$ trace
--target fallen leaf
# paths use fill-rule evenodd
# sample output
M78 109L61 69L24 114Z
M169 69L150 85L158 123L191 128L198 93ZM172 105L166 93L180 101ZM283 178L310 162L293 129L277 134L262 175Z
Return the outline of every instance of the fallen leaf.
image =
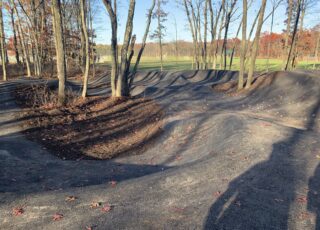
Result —
M93 230L93 227L89 226L86 226L86 230Z
M307 212L303 212L299 214L298 219L302 220L306 220L310 218L312 216Z
M12 213L14 216L19 216L23 214L24 212L23 208L19 207L15 207L17 208L13 208Z
M67 196L65 199L65 201L72 202L70 201L74 201L78 198L74 196Z
M173 211L178 212L182 212L186 209L184 208L182 208L174 206L172 208Z
M178 161L182 159L182 157L180 156L176 156L175 160L176 159Z
M59 213L57 213L53 215L53 221L58 221L62 219L63 217L63 215Z
M117 181L113 181L115 180L109 182L113 188L114 187L115 187L117 183Z
M305 196L301 196L297 198L297 201L301 203L306 203L307 201L307 197Z
M274 199L276 202L280 202L279 203L284 201L284 200L276 198Z
M218 191L213 194L215 198L216 197L220 197L222 193L220 192L222 191Z
M90 205L91 208L97 208L101 206L101 203L99 202L92 202Z
M111 209L112 208L109 204L105 204L101 210L101 211L105 212L109 212Z

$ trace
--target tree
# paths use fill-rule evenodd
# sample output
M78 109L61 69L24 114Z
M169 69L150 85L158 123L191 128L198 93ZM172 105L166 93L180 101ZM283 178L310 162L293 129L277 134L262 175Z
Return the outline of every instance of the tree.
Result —
M86 4L86 0L80 0L80 4L81 18L82 31L84 35L85 41L85 69L83 79L83 86L82 97L85 98L87 94L88 81L90 65L90 61L89 44L89 39L87 27L86 22L87 24L86 17L86 9L85 11Z
M163 8L164 5L167 4L167 0L157 0L157 8L153 15L153 18L157 19L157 27L156 29L150 36L151 39L157 39L158 41L160 53L160 57L161 71L163 71L163 39L165 36L166 28L164 24L167 20L168 13L165 12Z
M121 60L118 64L118 56L117 31L118 26L117 17L117 1L115 0L113 2L113 7L111 0L103 0L103 4L104 3L109 15L112 29L111 47L112 63L111 79L112 97L118 97L129 96L130 92L129 91L128 77L130 65L133 54L133 49L135 41L135 36L132 36L133 25L133 21L135 9L135 0L130 0L127 19L126 27L125 31L123 44L121 50Z
M248 7L247 0L243 0L243 7L242 26L242 39L241 44L240 63L240 67L238 84L238 88L240 91L243 87L244 81L245 65L245 62L247 46L247 40L246 36L247 32L247 13Z
M300 17L301 9L301 1L304 1L302 0L298 0L297 12L295 20L294 27L292 35L291 44L289 48L289 50L286 63L285 68L284 70L288 70L290 63L291 60L293 60L292 57L293 50L296 42L296 38L298 27Z
M52 6L53 24L53 28L55 41L57 70L59 82L58 97L59 103L60 105L64 105L66 101L65 93L66 73L65 47L65 45L63 35L62 15L61 12L61 4L60 0L52 0Z
M250 88L250 87L252 83L256 60L258 52L259 43L261 31L264 20L264 16L266 5L266 0L262 0L262 4L260 9L258 25L257 26L256 32L253 44L251 58L251 62L249 68L247 81L246 85L246 89Z
M2 13L3 6L3 2L4 1L0 0L0 40L1 58L2 64L3 76L3 80L5 81L7 80L6 63L6 51L5 36L4 32L3 17L3 11Z
M13 35L13 42L15 53L16 62L19 66L21 64L20 60L20 56L19 54L17 38L16 25L14 15L14 5L13 7L11 3L10 6L10 10L9 8L11 22Z
M30 59L29 55L28 46L27 46L24 32L22 28L21 19L15 3L14 0L11 0L11 4L13 7L14 12L17 18L17 22L18 26L16 27L18 28L19 40L21 44L22 50L23 51L24 63L26 64L27 72L27 76L29 77L31 76Z
M149 10L147 15L147 19L145 31L142 41L141 47L138 53L135 65L132 72L133 72L133 75L137 71L140 61L141 58L146 45L146 41L148 36L149 31L152 18L153 12L153 11L155 7L156 0L152 0L152 4ZM132 78L131 78L132 80L134 79Z

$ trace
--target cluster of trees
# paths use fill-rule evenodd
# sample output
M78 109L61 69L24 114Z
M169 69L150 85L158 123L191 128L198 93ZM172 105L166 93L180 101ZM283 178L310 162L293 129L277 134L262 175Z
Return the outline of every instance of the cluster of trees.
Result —
M136 0L129 0L125 29L123 41L119 42L119 27L118 0L0 0L0 38L1 58L4 81L6 77L6 65L8 61L7 48L11 47L15 54L16 62L24 66L28 76L41 76L44 68L55 62L59 81L59 92L60 104L65 102L65 91L66 71L73 66L79 66L83 73L83 88L82 97L86 96L88 77L90 68L94 68L96 54L95 33L92 25L93 17L93 9L96 1L101 1L104 5L110 19L111 37L111 43L109 53L112 59L111 84L113 97L129 96L132 77L137 70L148 39L152 39L157 42L150 45L149 50L156 50L152 48L157 45L159 49L161 68L163 55L168 49L177 56L181 53L189 53L192 49L193 69L203 69L214 68L226 69L232 67L233 57L237 54L240 58L240 71L238 88L242 89L244 85L244 75L248 75L245 87L250 87L258 55L268 57L278 56L283 59L283 70L289 70L295 67L297 58L311 52L317 58L320 40L319 27L312 30L304 30L304 20L307 10L312 7L316 0L222 0L218 1L208 0L180 0L176 2L185 13L192 39L192 43L177 41L178 30L175 22L176 34L176 41L170 44L164 44L163 39L166 33L165 23L169 14L163 9L168 0L149 0L150 7L146 15L146 25L141 44L135 44L137 36L133 34L133 20L136 8ZM275 12L282 3L286 5L285 31L281 34L273 33ZM7 10L13 34L6 45L2 11ZM249 28L248 13L250 7L258 5L258 10ZM267 20L271 20L270 33L262 34L262 27ZM239 21L234 37L230 38L230 25ZM157 28L149 33L151 20L156 20ZM305 38L309 38L310 44L306 44ZM267 3L273 6L267 10ZM133 66L131 60L136 60Z
M259 9L250 28L248 28L248 10L258 1L248 0L239 1L235 0L222 0L218 2L210 0L183 0L182 4L189 23L189 27L193 38L193 56L196 69L207 69L211 63L212 68L217 68L217 63L221 69L227 69L228 65L227 60L228 50L231 50L231 57L229 62L229 66L231 66L238 43L229 41L228 38L230 23L235 22L239 18L241 19L235 36L237 39L241 31L240 57L240 72L238 88L241 89L244 87L244 74L248 74L246 88L250 88L252 81L253 73L255 69L255 65L261 43L264 49L260 50L260 55L264 51L269 59L271 52L275 45L279 46L277 52L281 57L283 61L283 70L289 70L295 67L297 58L309 47L305 45L304 37L311 36L310 32L304 30L303 24L306 12L310 8L317 2L314 0L269 0L272 6L270 12L266 12L267 0L263 0L259 1ZM287 17L285 21L286 29L283 34L274 34L273 32L275 11L281 4L286 4L287 8L286 13ZM269 36L265 33L261 40L262 25L271 17L271 24ZM314 46L314 56L318 57L319 41L319 32L315 32L311 35L316 36L316 42ZM275 39L278 39L277 43L273 43ZM240 7L241 13L237 14Z
M1 53L3 80L6 80L6 67L9 63L8 52L13 51L15 58L15 63L24 68L27 76L32 76L41 77L46 69L53 73L56 69L59 79L59 94L60 102L63 103L65 99L65 90L66 72L75 66L82 70L84 77L84 85L86 86L90 66L94 66L95 45L94 40L96 35L93 26L93 11L95 0L52 0L48 1L40 0L0 0L0 21ZM8 30L4 31L4 20L3 11L10 18L6 20ZM86 87L83 87L83 96L86 96ZM53 63L57 63L56 68ZM8 42L5 40L9 37Z

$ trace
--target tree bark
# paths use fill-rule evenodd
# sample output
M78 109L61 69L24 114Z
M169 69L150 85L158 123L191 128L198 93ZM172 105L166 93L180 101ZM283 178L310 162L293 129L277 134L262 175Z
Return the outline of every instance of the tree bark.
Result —
M90 61L89 44L89 39L87 27L86 22L86 9L85 11L86 5L86 0L80 0L81 22L82 27L82 31L84 35L85 41L85 67L83 79L83 85L82 96L84 99L87 95L88 82L90 65Z
M289 0L288 3L288 15L287 24L285 40L285 44L283 54L283 62L282 66L283 70L285 70L286 62L286 56L288 55L289 51L289 41L291 30L291 24L293 9L293 0Z
M61 4L60 0L52 0L52 4L53 24L53 28L55 40L56 55L57 63L57 70L59 82L58 97L59 103L60 105L64 105L66 101L65 93L66 73L65 47L63 46L65 45L63 35L62 17L61 10Z
M16 28L14 16L14 12L13 5L10 10L10 15L12 27L13 35L13 43L15 51L16 64L17 63L19 65L21 64L20 59L17 40Z
M289 50L287 59L286 63L285 68L284 70L287 71L289 67L292 54L294 46L296 41L296 37L298 28L299 21L301 10L301 0L298 0L298 6L297 13L295 21L294 28L292 36L291 43Z
M5 36L4 32L3 17L2 11L3 7L3 2L4 1L0 0L0 40L1 58L2 64L3 80L6 81L7 79L6 62L6 53Z
M240 67L238 85L238 90L244 89L243 88L244 82L245 66L245 62L247 47L247 35L246 37L247 31L247 13L248 7L247 0L243 0L243 8L242 27L242 39L241 43L240 60Z
M15 4L14 0L11 0L11 3L13 7L15 15L17 16L18 32L20 36L20 40L22 48L24 59L26 65L27 71L27 76L30 77L31 77L30 60L29 55L28 48L26 44L25 37L22 29L21 20Z
M264 16L266 5L266 0L262 0L262 5L260 11L259 19L256 31L255 39L252 50L251 61L249 68L248 77L246 85L246 89L250 88L252 81L255 68L255 65L258 52L260 37L260 35L262 27L264 20Z
M142 55L146 45L146 41L149 33L151 21L152 19L152 14L155 7L156 0L153 0L150 8L147 15L147 21L145 30L144 35L142 41L141 47L138 53L136 60L136 62L133 69L132 73L135 74L139 66Z

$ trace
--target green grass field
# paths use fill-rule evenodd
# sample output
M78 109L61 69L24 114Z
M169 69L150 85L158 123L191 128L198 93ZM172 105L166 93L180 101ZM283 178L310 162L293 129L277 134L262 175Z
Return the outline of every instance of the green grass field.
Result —
M165 57L164 60L164 70L192 70L192 57L181 57L177 59L174 57ZM140 64L139 69L148 71L149 70L160 70L160 59L152 57L143 57ZM269 59L269 70L273 71L277 70L281 70L282 60L276 59ZM256 71L263 71L267 70L267 59L257 59L256 66ZM314 62L310 61L299 61L297 68L300 69L313 69ZM234 58L233 64L231 70L239 70L239 58ZM102 60L104 64L110 64L110 57L106 57ZM320 67L320 62L316 63L316 68L319 69ZM229 69L229 58L228 61L228 65L227 69ZM219 69L219 66L217 64L216 69ZM208 67L212 70L212 65ZM135 61L133 58L133 64Z

